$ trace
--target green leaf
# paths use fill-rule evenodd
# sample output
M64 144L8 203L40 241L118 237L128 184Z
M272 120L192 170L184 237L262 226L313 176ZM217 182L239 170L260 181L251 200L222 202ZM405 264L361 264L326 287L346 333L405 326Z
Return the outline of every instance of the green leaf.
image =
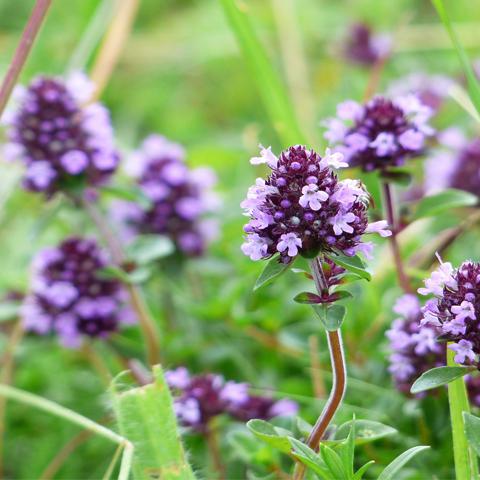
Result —
M463 412L463 416L465 427L465 433L469 443L469 445L475 452L480 457L480 418L477 417L467 412Z
M334 304L332 305L322 304L324 305L311 305L318 317L319 317L327 331L333 331L338 330L341 326L345 318L347 311L346 306Z
M146 267L141 267L137 268L131 272L127 272L120 267L111 265L98 270L97 274L99 278L108 279L115 279L120 281L126 284L139 284L145 282L149 278L151 274L151 270Z
M410 391L414 394L439 387L440 386L445 385L475 370L475 367L447 366L433 368L423 373L413 384Z
M375 461L371 460L358 469L355 473L353 477L353 480L360 480L364 477L363 476L369 467L375 463Z
M320 453L321 457L327 466L331 473L334 478L343 479L348 477L348 473L345 469L341 459L337 453L331 448L324 444L320 444Z
M121 434L134 444L133 472L136 480L148 480L154 478L161 478L167 480L194 480L194 475L187 461L178 430L171 395L160 367L153 367L154 382L147 385L122 391L123 379L121 375L114 379L112 387L112 396L115 415Z
M293 456L299 460L305 465L322 478L326 480L331 480L331 475L328 469L323 461L320 456L306 445L301 442L293 437L289 437L288 439L293 449Z
M20 304L17 302L5 302L0 304L0 322L12 320L18 317L20 309Z
M242 52L247 65L250 69L253 79L257 82L257 86L272 123L282 141L286 145L306 143L298 125L295 113L284 85L278 72L273 68L272 63L269 59L263 46L258 39L251 24L246 7L240 9L234 0L221 0L224 11Z
M460 42L453 28L444 4L442 0L431 0L444 26L448 33L462 65L465 75L467 79L468 89L472 102L475 106L476 110L480 113L480 86L466 52Z
M354 459L355 446L356 428L356 422L354 417L350 424L348 435L345 441L338 447L337 446L337 451L342 461L343 465L345 469L348 473L348 478L353 477Z
M397 478L396 475L403 467L407 463L416 455L421 452L431 447L427 446L416 446L404 452L394 460L384 469L380 475L377 480L394 480Z
M135 239L127 248L127 256L136 263L140 265L148 264L154 261L167 256L174 252L175 248L173 242L168 237L151 234L146 235L138 235Z
M425 197L418 202L414 212L413 219L415 220L436 215L454 208L476 205L479 200L477 196L463 190L451 189L447 189L437 194Z
M313 277L311 273L302 269L296 268L292 268L291 270L293 273L302 275L309 279L313 279Z
M375 441L382 438L395 434L397 430L389 426L376 421L366 420L355 420L355 436L356 444L363 444ZM353 421L348 421L337 428L334 437L335 440L340 440L346 438L349 433L353 423Z
M332 261L338 265L366 280L370 281L371 277L370 273L365 270L365 266L361 259L356 255L352 257L347 256L340 254L338 255L334 255L328 256Z
M247 428L257 437L273 447L285 453L289 453L291 449L290 443L287 437L292 435L292 432L275 426L265 421L258 419L253 419L246 423Z
M123 200L137 204L144 209L150 209L152 206L152 202L139 187L133 186L126 187L114 186L104 186L100 188L101 192L107 195Z
M285 272L292 264L286 264L279 262L279 256L276 256L269 260L269 261L260 275L257 279L254 288L254 292L261 288L269 284L275 280L279 276Z
M323 303L323 301L321 297L314 293L306 292L301 292L294 297L294 301L301 304L318 304Z

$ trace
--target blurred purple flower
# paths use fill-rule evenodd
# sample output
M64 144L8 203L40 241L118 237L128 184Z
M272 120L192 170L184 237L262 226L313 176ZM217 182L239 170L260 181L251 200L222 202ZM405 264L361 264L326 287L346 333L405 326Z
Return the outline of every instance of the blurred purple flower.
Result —
M175 243L180 252L189 256L197 256L203 253L208 242L215 238L217 230L211 219L205 218L205 215L218 209L220 201L212 189L216 182L216 177L213 171L207 168L188 169L184 161L184 151L182 147L158 135L151 135L145 139L140 150L133 154L127 166L127 171L136 178L141 189L151 202L151 207L146 209L136 204L124 202L118 203L113 207L113 213L117 220L124 224L131 235L152 233L169 236Z
M384 222L369 225L367 217L369 194L359 181L349 180L339 181L333 168L346 167L341 154L328 151L323 158L314 151L298 144L282 152L278 159L269 148L262 148L260 156L252 159L251 163L256 164L265 163L273 170L267 180L258 177L255 184L249 188L246 199L240 204L251 221L244 226L246 241L241 247L244 254L255 260L267 258L279 252L282 262L287 263L299 254L311 254L320 251L337 251L351 256L360 251L368 254L369 245L362 242L362 234L377 232L383 236L389 235Z
M246 421L255 418L267 420L276 416L294 416L298 410L298 406L295 402L285 399L277 401L269 397L258 396L249 394L247 384L230 381L226 382L221 375L210 374L191 376L183 366L166 372L166 380L174 394L174 407L180 423L184 426L199 432L206 432L209 422L216 416L226 414L237 420Z
M446 362L446 347L444 342L437 342L438 331L433 324L420 325L424 315L418 298L412 294L406 294L399 298L394 306L394 312L402 316L394 320L391 327L386 333L389 340L389 345L391 354L389 370L395 382L397 389L408 395L413 382L423 373L435 367L444 366ZM468 393L472 402L476 407L480 406L480 377L465 376ZM425 393L420 394L422 398Z
M468 141L462 131L455 127L451 127L438 135L441 147L434 152L429 157L425 163L425 190L427 194L435 193L447 188L454 188L464 190L480 197L480 140L478 138Z
M17 105L9 110L2 120L7 125L9 142L3 150L7 160L18 159L22 160L26 167L23 183L27 190L44 193L49 197L58 191L67 191L74 188L99 185L105 182L116 169L119 157L114 145L113 132L108 111L99 103L85 104L93 92L93 86L89 80L78 72L65 80L51 77L38 77L31 82L28 88L18 87L14 98Z
M366 66L370 66L389 55L391 48L391 37L385 34L373 34L371 28L367 25L363 23L357 23L350 26L344 48L344 54L347 59L354 63Z
M380 96L374 98L363 106L351 100L345 101L337 106L337 118L328 119L323 123L327 130L324 135L336 151L343 154L348 165L353 167L358 166L365 171L382 170L403 165L407 159L418 157L424 153L426 139L435 132L428 123L433 111L421 102L415 95L408 95L391 100Z
M34 260L31 283L31 292L25 299L22 309L22 318L26 329L43 335L51 333L57 333L63 345L74 348L80 345L82 336L104 338L116 331L121 323L131 323L132 312L124 303L125 293L119 281L99 278L98 271L107 265L106 257L94 240L76 237L71 237L61 243L58 247L45 249L39 252Z

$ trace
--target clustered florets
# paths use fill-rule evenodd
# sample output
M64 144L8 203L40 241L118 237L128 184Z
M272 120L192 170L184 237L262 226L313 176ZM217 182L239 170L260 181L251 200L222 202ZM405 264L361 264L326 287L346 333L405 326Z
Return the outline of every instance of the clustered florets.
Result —
M174 370L167 371L165 375L168 384L174 394L174 406L177 417L182 425L199 432L205 432L209 427L209 423L214 417L224 414L241 421L247 421L254 418L267 420L276 416L294 416L298 410L298 406L295 402L285 399L277 401L269 397L250 395L248 384L231 381L226 382L222 376L214 374L209 374L192 376L185 367L180 367Z
M480 264L476 262L466 261L458 269L454 269L450 263L441 263L440 267L432 273L430 278L425 281L425 287L419 289L419 293L423 295L433 294L435 298L428 300L422 310L423 314L422 325L429 328L434 327L442 340L452 342L448 347L455 352L455 361L460 364L478 365L478 356L480 352Z
M133 313L125 304L125 293L120 283L116 280L100 278L98 271L107 265L106 256L94 240L76 237L71 237L62 242L58 247L45 249L39 252L34 259L31 286L31 292L26 298L21 311L25 329L43 335L54 333L58 334L62 343L66 346L74 348L79 346L82 336L105 338L113 332L117 331L120 324L134 321Z
M360 251L369 254L371 244L362 242L362 234L378 232L384 237L390 234L384 221L368 224L367 213L369 201L369 195L360 182L352 180L339 181L333 169L345 167L342 154L327 152L323 158L314 151L298 144L287 149L277 158L270 149L262 148L260 157L252 157L251 164L266 163L273 171L267 179L257 178L255 185L249 188L246 199L240 204L251 221L244 226L246 241L242 246L242 251L253 260L267 258L279 252L282 262L287 263L299 254L313 255L321 251L325 252L336 251L350 256Z
M464 190L480 197L480 177L479 173L480 155L480 139L475 139L468 141L462 131L454 127L439 133L438 138L441 148L437 149L425 162L425 189L427 193L434 193L442 190L446 188L454 188Z
M368 25L361 23L356 23L350 27L344 49L345 57L352 62L367 66L370 66L389 55L391 44L391 40L389 36L384 34L374 34Z
M413 383L423 372L435 367L445 365L445 346L436 341L437 335L434 327L425 325L421 328L420 323L422 315L420 302L416 296L411 294L406 294L398 299L393 310L401 317L394 320L391 327L386 333L390 343L389 346L391 351L389 371L392 375L399 390L408 394Z
M44 192L49 197L59 190L63 191L89 185L95 186L104 183L115 170L119 161L119 156L114 146L113 134L108 111L97 102L86 106L81 105L91 96L93 85L82 74L75 74L66 82L58 78L40 77L33 80L28 88L17 90L16 96L19 106L7 115L5 122L9 128L8 134L9 142L5 148L6 157L12 159L20 158L27 167L23 182L25 189L37 192Z
M179 251L190 256L202 255L207 243L216 236L216 223L203 215L218 209L218 198L211 189L217 181L214 172L208 168L198 168L189 170L184 161L184 151L182 147L158 135L151 135L145 139L140 150L131 157L130 172L137 180L140 188L152 204L149 208L142 208L139 204L125 203L117 204L114 209L116 215L134 233L166 235L174 241Z
M398 389L405 394L409 394L412 385L423 373L433 368L446 365L446 354L445 343L437 341L438 334L435 327L431 325L420 325L423 316L421 306L417 297L412 294L406 294L399 298L394 306L394 312L401 316L394 320L391 327L386 333L389 340L389 345L391 353L389 370L392 375ZM480 406L480 377L469 375L465 377L467 389L471 401L475 406Z
M424 152L426 138L434 133L428 123L433 111L421 102L415 95L408 95L392 100L379 96L374 98L364 106L352 100L345 101L337 106L337 118L328 119L323 124L328 128L324 136L336 150L342 153L349 166L360 166L364 171L382 170L403 165L407 159L417 157Z

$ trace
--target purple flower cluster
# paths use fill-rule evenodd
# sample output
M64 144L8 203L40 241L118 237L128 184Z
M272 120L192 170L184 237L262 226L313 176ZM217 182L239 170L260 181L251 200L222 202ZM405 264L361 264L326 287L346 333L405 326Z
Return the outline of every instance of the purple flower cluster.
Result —
M350 27L344 49L345 57L352 62L361 65L370 66L389 55L391 47L391 40L388 35L380 34L373 34L369 26L362 23L356 23Z
M480 350L480 264L472 261L466 261L457 270L449 263L441 263L440 267L432 273L430 278L425 281L425 287L418 290L420 294L425 295L433 294L434 298L428 300L422 309L423 317L421 324L423 328L434 328L441 339L452 343L447 347L455 352L455 362L468 365L478 365L478 357Z
M192 376L185 367L180 367L174 370L167 371L165 375L168 384L174 393L174 407L180 423L184 426L199 432L206 432L211 419L219 415L225 414L241 421L247 421L254 418L267 420L276 416L292 416L297 414L298 406L295 402L285 399L277 401L268 397L257 396L249 394L249 388L247 384L224 380L221 375L209 374Z
M334 251L349 255L362 252L368 255L371 249L371 243L362 243L362 235L366 233L378 233L383 236L390 235L385 221L368 224L367 213L370 196L359 181L349 180L339 181L334 169L347 166L341 153L332 153L328 150L323 158L313 150L297 145L284 150L278 158L272 153L271 148L262 148L260 156L251 159L252 164L266 163L272 171L267 179L257 178L255 185L249 188L246 199L240 204L250 220L244 227L246 241L242 246L242 251L253 260L267 258L279 252L282 262L288 263L300 253L310 257L321 251L325 252Z
M48 197L57 192L90 185L94 186L104 183L115 170L119 161L119 156L114 146L113 134L108 109L97 103L83 105L91 96L93 89L92 84L80 73L72 75L66 82L59 78L41 77L35 78L27 88L17 88L15 96L18 106L9 111L4 121L9 128L8 132L9 142L5 148L5 154L8 159L21 159L27 167L23 182L24 186L27 190L45 193Z
M401 316L392 323L392 328L385 333L390 343L390 363L389 370L399 391L409 395L412 384L426 371L439 366L444 366L446 362L446 355L445 344L437 341L438 332L433 325L420 325L423 316L420 303L417 297L411 294L406 294L398 299L394 307L394 312ZM465 376L465 380L471 402L476 406L480 407L480 377Z
M151 202L151 206L146 209L132 203L123 203L115 206L116 215L128 228L132 234L140 233L145 234L151 233L169 236L174 241L179 251L188 256L197 256L203 253L207 243L217 235L216 222L203 216L218 209L218 198L212 190L217 178L210 168L189 169L184 161L184 151L182 147L158 135L151 135L145 139L140 150L133 155L129 163L129 173L136 178L141 189Z
M424 152L426 138L434 133L428 122L432 114L432 110L421 102L416 95L409 95L392 100L379 96L373 99L363 106L352 100L348 100L338 105L336 118L327 119L324 123L327 129L324 136L337 151L343 153L346 162L352 167L359 166L365 171L382 170L403 165L407 159L417 157Z
M117 331L121 323L131 323L135 320L132 312L125 304L125 293L120 283L116 280L100 278L98 271L107 265L106 256L94 240L76 237L71 237L62 242L58 247L45 249L39 252L34 260L31 284L31 293L26 297L22 309L22 318L26 329L43 335L53 333L57 333L63 345L73 348L80 346L82 336L105 338L113 332Z
M446 358L444 345L436 341L437 333L433 326L420 326L422 315L420 302L414 294L406 294L398 299L393 310L401 317L394 320L391 327L386 333L389 343L391 354L389 358L390 362L389 370L393 377L397 388L404 393L409 393L413 382L424 372L435 367L445 365Z
M468 141L461 130L453 127L442 132L438 135L439 143L444 147L439 149L430 156L425 163L425 189L428 194L437 192L447 188L451 188L462 189L475 195L480 196L480 175L479 171L480 159L480 139L476 139Z

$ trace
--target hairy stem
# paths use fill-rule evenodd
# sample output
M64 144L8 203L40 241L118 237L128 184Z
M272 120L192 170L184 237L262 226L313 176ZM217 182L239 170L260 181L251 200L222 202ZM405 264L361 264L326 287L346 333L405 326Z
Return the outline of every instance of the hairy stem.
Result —
M470 410L465 383L463 377L453 381L448 384L448 395L451 421L454 459L455 467L456 480L474 480L478 479L478 466L476 456L469 446L464 427L463 412L469 412ZM447 364L450 366L456 366L454 359L455 352L447 348Z
M26 26L22 34L21 38L8 69L6 75L0 88L0 118L2 114L28 56L49 8L51 4L52 0L37 0Z
M316 450L334 416L341 404L345 393L347 378L345 359L340 328L339 330L327 331L327 337L332 368L333 383L329 398L315 424L306 442L311 449ZM317 290L320 295L329 289L321 265L321 261L318 257L311 262L312 272ZM294 480L302 480L305 474L305 466L297 462L294 474Z
M383 188L385 207L387 219L392 232L392 234L389 238L399 283L401 287L405 292L409 293L412 291L408 277L406 274L397 238L398 228L395 217L395 213L391 186L387 181L382 183Z
M129 283L125 285L128 293L131 307L135 311L144 336L147 352L148 361L151 366L160 363L160 343L157 329L141 292L136 286ZM82 200L82 204L103 238L109 250L113 260L117 265L121 266L126 259L122 246L115 235L110 229L104 217L94 204L86 200Z

